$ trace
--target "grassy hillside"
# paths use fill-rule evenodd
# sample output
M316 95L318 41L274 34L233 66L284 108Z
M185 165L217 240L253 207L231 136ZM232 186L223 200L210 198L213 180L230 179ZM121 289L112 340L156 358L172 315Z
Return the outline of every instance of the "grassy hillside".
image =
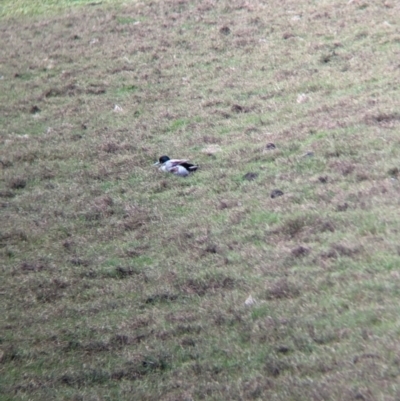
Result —
M399 179L400 135L400 5L395 1L212 1L159 0L140 2L50 2L6 1L0 6L2 43L0 57L0 400L397 400L400 396L400 246ZM162 155L189 159L202 167L186 180L160 172L151 165Z

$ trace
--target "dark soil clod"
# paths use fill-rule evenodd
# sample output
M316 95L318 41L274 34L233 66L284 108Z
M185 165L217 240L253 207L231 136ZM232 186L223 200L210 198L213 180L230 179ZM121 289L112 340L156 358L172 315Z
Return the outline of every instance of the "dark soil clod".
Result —
M290 32L287 32L283 34L282 37L282 38L286 40L295 36L294 34Z
M310 249L302 246L299 246L291 250L291 254L295 257L302 257L307 255L310 253Z
M13 179L9 182L9 187L12 189L22 189L26 187L27 181L24 179L20 177L17 177Z
M216 245L214 244L210 244L206 247L205 251L208 253L216 254L218 251L218 249Z
M380 113L371 117L372 120L378 123L381 123L393 121L400 120L400 113Z
M275 144L271 142L272 143L268 143L266 146L267 151L268 150L272 150L276 149L276 145Z
M30 112L32 114L36 114L40 112L42 110L37 106L35 105L31 107Z
M290 352L291 350L288 346L282 345L277 348L277 352L284 354L286 354Z
M283 191L279 190L280 189L276 189L271 192L270 197L273 199L284 195Z
M62 244L62 245L65 249L69 251L73 249L72 248L76 245L75 244L73 241L69 240L65 240Z
M255 180L258 176L259 174L257 173L249 172L247 173L243 176L243 178L244 180L251 181Z
M222 26L224 27L220 28L220 33L224 35L229 35L231 32L230 28L227 26Z
M242 106L238 104L235 104L231 106L231 111L235 113L247 113L251 110L250 109L244 106Z

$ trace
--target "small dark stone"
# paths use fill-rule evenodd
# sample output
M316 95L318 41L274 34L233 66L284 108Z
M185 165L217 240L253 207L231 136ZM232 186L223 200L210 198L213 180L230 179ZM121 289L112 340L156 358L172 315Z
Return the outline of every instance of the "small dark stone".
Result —
M231 32L230 28L228 26L224 26L220 29L220 33L224 35L229 35Z
M284 345L281 345L283 346L279 346L277 349L277 352L285 354L289 352L290 350L290 348Z
M266 149L268 150L272 150L276 149L276 145L273 143L269 143L266 145Z
M287 32L285 33L284 33L282 37L286 40L295 36L293 33Z
M259 174L257 173L249 172L247 173L243 176L244 181L245 180L252 181L256 179L257 178Z
M284 195L283 191L282 191L278 189L274 189L271 193L271 198L276 198Z
M319 182L323 183L327 183L328 181L328 176L321 176L318 178Z
M40 112L41 111L39 107L35 105L31 107L30 112L32 114L36 114Z
M234 104L231 108L232 112L239 113L241 113L245 111L244 107L241 106L237 104Z

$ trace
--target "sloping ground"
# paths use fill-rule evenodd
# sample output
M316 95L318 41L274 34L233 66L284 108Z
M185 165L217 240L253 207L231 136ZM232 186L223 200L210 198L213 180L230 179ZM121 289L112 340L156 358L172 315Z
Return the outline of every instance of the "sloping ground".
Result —
M400 349L399 345L400 255L399 238L400 74L400 6L394 1L273 1L179 1L110 5L102 3L83 6L52 16L2 18L1 24L0 79L0 207L0 295L0 392L2 400L266 400L397 400L400 396ZM161 156L186 157L202 166L197 173L186 179L160 173L151 164Z

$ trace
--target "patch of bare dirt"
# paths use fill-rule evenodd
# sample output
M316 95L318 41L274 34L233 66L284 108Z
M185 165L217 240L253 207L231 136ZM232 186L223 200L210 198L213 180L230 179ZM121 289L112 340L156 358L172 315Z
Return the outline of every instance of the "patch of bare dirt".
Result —
M273 231L274 234L282 234L290 238L293 238L299 235L304 229L310 225L310 223L308 217L304 216L297 216L299 217L290 218L285 221L280 227L274 230Z
M291 250L291 255L296 258L298 258L306 256L311 252L310 248L306 247L300 245L296 247Z
M167 302L174 301L180 297L176 294L168 293L157 293L150 296L149 296L145 299L145 303L148 304L153 304Z
M378 125L385 128L392 128L397 124L400 122L400 113L398 112L388 112L390 113L380 112L382 113L373 114L369 114L364 117L364 122L370 125Z
M9 231L5 231L0 233L0 247L13 244L17 245L21 242L25 242L28 241L28 236L24 231L20 230L13 230Z
M104 87L96 85L91 85L86 88L80 87L78 84L71 83L61 87L54 87L47 90L43 93L42 97L45 98L57 97L68 96L76 96L84 94L95 95L101 95L107 92Z
M341 244L332 244L327 252L322 253L321 256L324 258L331 258L336 259L336 258L345 256L346 257L353 257L361 252L361 249L358 247L349 247L345 245Z
M23 272L29 273L30 272L39 272L43 270L47 270L49 267L45 262L41 262L39 261L37 262L24 262L20 265L19 269Z
M11 198L15 197L16 194L14 192L7 190L3 190L1 191L0 192L0 197L5 198Z
M345 176L350 175L354 171L356 167L355 164L349 161L334 161L329 164L330 167Z
M166 316L166 320L170 322L177 322L186 323L193 322L199 319L199 317L197 314L189 312L174 312L176 313L171 313Z
M191 294L195 294L201 296L205 296L206 294L210 294L214 293L219 290L224 289L228 290L234 288L236 284L236 280L230 277L212 277L208 279L189 279L184 283L178 286L184 293Z
M301 292L299 287L294 284L290 282L285 278L282 278L268 286L266 293L266 299L270 300L279 299L286 299L295 298L299 296Z
M21 189L25 188L27 184L27 180L25 178L21 177L17 177L13 178L9 181L8 185L10 188L11 189Z
M38 282L36 285L31 287L31 291L33 291L38 301L44 303L52 303L60 299L65 296L65 291L71 284L64 280L56 279L52 279L54 280L48 281Z

